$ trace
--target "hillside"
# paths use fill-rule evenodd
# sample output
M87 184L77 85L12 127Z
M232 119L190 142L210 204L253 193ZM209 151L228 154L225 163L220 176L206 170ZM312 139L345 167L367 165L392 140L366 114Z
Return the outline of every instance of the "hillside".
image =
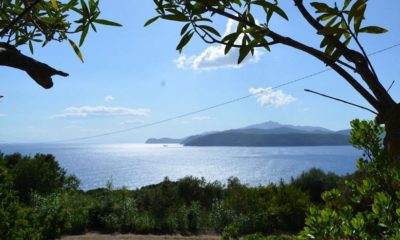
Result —
M338 134L311 134L297 133L275 134L253 134L229 132L222 132L220 133L212 134L196 138L183 144L186 146L311 146L334 145L347 145L349 141L349 136Z
M150 138L145 142L149 144L166 144L179 143L188 146L311 146L334 145L348 145L350 130L333 131L322 127L306 126L298 126L286 124L282 124L275 122L269 121L263 123L251 125L246 127L217 132L211 132L187 137L182 139L162 138Z

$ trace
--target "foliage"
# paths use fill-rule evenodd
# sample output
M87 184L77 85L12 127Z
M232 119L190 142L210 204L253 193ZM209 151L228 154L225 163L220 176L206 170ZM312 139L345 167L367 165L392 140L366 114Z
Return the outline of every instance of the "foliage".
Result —
M304 181L305 176L313 175L306 173L289 183L255 187L249 187L243 184L236 177L229 178L226 185L219 182L206 182L205 178L186 177L177 181L170 181L167 177L161 183L144 187L136 190L114 189L112 181L108 182L106 188L92 190L85 192L79 191L79 181L65 172L58 164L53 155L37 155L32 157L14 154L10 155L0 155L0 214L4 224L0 224L0 237L7 239L19 239L11 236L29 236L33 239L53 239L63 234L78 234L88 231L132 233L146 234L150 233L163 234L196 234L213 231L221 233L228 238L234 238L253 233L273 234L283 232L297 232L302 228L306 212L311 203L308 196L316 193L312 181ZM319 173L321 179L330 179L323 173ZM299 182L307 191L303 190L293 182ZM22 189L27 193L21 193Z
M85 228L85 223L88 218L82 206L82 199L75 199L77 188L79 182L75 177L67 175L52 155L48 155L38 154L33 157L25 156L18 154L6 155L0 154L0 215L2 220L0 224L0 239L53 239L60 236L61 233L83 231Z
M268 52L273 45L283 45L300 51L309 55L323 63L336 72L358 92L374 109L370 109L360 106L354 105L377 115L377 120L381 124L385 124L386 132L385 147L393 162L400 163L400 106L392 97L382 84L360 40L360 33L377 34L388 32L382 27L364 25L365 15L368 4L368 0L322 1L309 2L302 0L292 0L297 10L309 26L315 30L317 37L321 40L319 48L309 43L300 41L288 35L279 33L282 24L278 23L275 29L271 20L275 15L281 19L290 20L278 0L154 0L157 15L146 22L145 27L160 19L184 23L181 32L182 39L178 44L176 49L180 52L196 33L204 42L211 44L219 44L225 47L224 53L226 54L233 48L239 48L238 65L250 54L254 55L255 48L265 48ZM237 22L237 27L230 33L221 34L215 27L213 20L222 18ZM314 15L310 10L315 10Z
M228 186L226 190L226 196L220 201L214 202L211 216L211 220L217 232L225 231L227 226L233 227L238 230L239 234L247 234L257 232L268 234L281 231L288 232L294 232L298 231L302 228L306 210L310 204L308 196L303 192L294 186L282 183L277 186L273 185L250 188L242 184L235 178L228 179Z
M22 206L18 203L18 198L16 195L15 190L13 190L11 177L7 170L4 167L0 166L0 232L0 239L29 239L40 239L40 234L37 230L35 225L32 222L32 213L30 209Z
M394 166L389 159L387 152L383 149L382 138L383 129L373 121L362 121L356 120L352 122L352 134L351 141L354 146L364 151L364 157L358 160L357 166L359 173L353 178L348 179L345 184L345 188L340 190L334 189L323 194L325 205L323 209L312 208L306 220L306 226L299 236L303 239L400 239L400 170L398 166Z
M250 234L243 237L243 240L291 240L295 238L286 235L282 235L276 236L275 235L265 236L259 233L253 233L255 234Z
M195 33L207 43L219 43L225 45L225 54L229 52L233 46L240 49L238 64L249 54L253 54L255 48L260 47L270 51L270 46L274 44L281 43L288 45L283 40L281 35L273 31L271 21L272 17L277 16L289 21L289 18L285 12L280 6L279 1L255 0L251 1L243 0L225 0L213 1L193 0L189 1L175 0L155 0L157 16L147 21L144 26L147 26L159 19L174 21L185 23L182 28L181 33L182 38L177 47L177 51L182 51L183 47L189 42ZM318 29L317 35L322 36L320 47L325 49L326 54L335 60L339 59L343 53L343 49L339 46L348 46L352 40L359 44L358 39L358 34L363 33L368 33L377 34L386 32L387 30L383 28L375 26L362 26L367 5L367 0L346 0L339 9L338 3L328 4L321 2L312 2L311 5L315 10L318 16L313 26L317 24L323 24ZM223 35L216 29L212 26L214 14L237 21L239 23L235 32ZM263 17L257 19L265 19L260 23L256 22L255 12L263 12ZM306 19L312 17L300 10ZM296 5L302 5L302 1L295 1ZM334 41L338 41L342 44L339 45Z
M33 157L23 156L20 154L14 154L10 155L0 155L0 165L7 166L13 176L12 180L13 182L13 186L21 200L27 204L30 200L31 194L35 192L39 194L44 195L60 191L61 190L76 190L79 184L79 180L73 176L67 176L65 170L59 166L58 162L55 160L54 156L50 155L38 154Z
M33 211L36 216L37 220L36 220L40 225L39 229L44 239L55 239L61 235L62 231L69 228L68 215L67 209L63 205L62 196L55 194L51 194L44 197L36 194L33 194L32 205Z
M306 192L310 195L310 200L314 203L322 203L323 201L321 197L321 194L326 191L338 187L340 183L341 179L339 176L331 172L325 173L319 169L313 168L308 171L303 173L298 177L296 179L292 179L292 184L297 187Z
M226 226L223 231L222 235L222 239L225 240L239 240L240 234L239 229L236 225L232 224L231 224L227 226Z
M83 61L83 57L77 45L71 38L72 35L80 34L79 47L83 44L87 35L90 30L97 31L96 24L101 24L115 26L121 26L120 24L100 18L99 0L70 0L66 1L48 0L6 0L0 2L0 27L1 31L0 38L5 39L7 43L16 46L28 44L32 54L34 50L34 42L40 43L44 46L52 41L68 41L79 58Z

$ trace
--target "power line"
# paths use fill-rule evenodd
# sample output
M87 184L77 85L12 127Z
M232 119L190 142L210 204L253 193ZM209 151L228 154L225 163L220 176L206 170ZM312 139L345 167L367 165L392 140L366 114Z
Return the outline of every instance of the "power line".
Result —
M45 143L55 143L70 142L86 140L106 136L127 132L156 125L167 122L186 117L224 106L233 103L249 98L254 96L264 94L262 93L257 93L255 94L250 94L240 97L224 102L208 107L179 115L150 123L130 128L123 129L109 132L100 134L83 137L60 140L47 142ZM283 87L297 82L303 80L307 79L331 70L332 69L328 68L321 71L311 74L305 76L285 83L276 86L271 88L271 90Z
M108 132L84 137L72 138L60 140L43 142L44 143L56 143L71 142L80 141L102 137L112 135L123 133L144 128L149 127L167 122L186 117L224 106L233 103L238 102L243 100L254 96L263 94L262 92L255 94L250 94L240 97L211 106L194 111L175 116L161 120L146 124L144 124L134 127L113 131ZM272 87L271 90L281 88L285 86L290 85L303 80L319 75L328 71L333 70L330 68L326 68L326 69L304 76L291 81L286 82L282 84ZM398 43L393 45L376 51L367 55L372 56L389 50L394 48L400 46L400 43Z

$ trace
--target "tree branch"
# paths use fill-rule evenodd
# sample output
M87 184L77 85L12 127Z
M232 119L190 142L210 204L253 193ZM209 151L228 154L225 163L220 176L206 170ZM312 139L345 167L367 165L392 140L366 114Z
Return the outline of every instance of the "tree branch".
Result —
M366 110L376 115L378 115L378 113L370 109L357 104L352 103L338 98L326 95L309 89L304 89L304 91L312 93L328 98L344 103L350 105Z
M393 100L379 81L374 71L369 68L372 67L366 54L364 50L361 48L363 54L360 53L354 50L350 49L337 39L335 37L328 35L324 36L332 43L333 43L343 56L349 61L354 63L356 67L357 73L359 73L364 81L368 86L376 97L379 104L379 109L375 107L379 111L383 110L396 103ZM302 15L306 20L309 24L317 30L321 30L325 27L322 25L308 12L303 3L303 0L293 0L296 6L299 10ZM357 39L354 40L358 41ZM356 43L359 44L359 42Z
M64 72L55 69L51 67L44 63L38 61L23 54L14 47L6 43L0 43L0 65L16 68L24 71L34 80L40 85L47 89L53 87L52 76L59 75L65 77L69 75Z
M315 57L326 64L334 70L340 75L358 92L377 110L381 110L381 106L375 97L369 92L355 79L348 72L338 65L335 61L330 58L326 56L326 54L318 50L296 41L290 38L281 36L276 33L271 32L272 36L271 36L274 40L283 44L289 46L307 53Z
M6 34L7 34L10 29L20 20L24 17L25 13L26 14L34 8L41 0L36 0L36 1L32 3L29 7L25 8L25 10L20 14L6 27L0 32L0 38L1 38Z
M369 92L350 74L340 66L326 54L316 49L301 43L288 37L285 37L268 29L263 30L267 30L266 35L274 40L274 42L289 46L302 51L311 55L315 57L326 64L334 70L340 75L358 92L376 109L381 112L382 107L374 96ZM226 12L222 10L209 5L205 3L206 6L210 11L245 24L250 27L260 27L260 29L263 29L259 26L245 19Z
M206 43L211 44L215 44L215 43L231 47L238 48L240 48L244 46L241 44L229 44L216 38L209 33L202 29L193 21L191 23L196 34ZM278 43L274 41L271 41L264 44L258 44L253 47L258 48L263 47L270 46ZM201 34L199 30L200 29L204 34ZM208 37L209 39L206 38Z

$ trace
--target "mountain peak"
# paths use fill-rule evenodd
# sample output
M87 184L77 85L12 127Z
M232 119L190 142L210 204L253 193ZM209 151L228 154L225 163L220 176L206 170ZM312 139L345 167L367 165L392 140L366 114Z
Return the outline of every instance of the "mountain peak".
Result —
M258 124L250 125L246 127L242 128L243 129L262 129L266 130L278 128L290 128L303 131L310 132L318 132L323 133L321 132L330 133L334 131L322 127L308 126L299 126L287 124L282 124L277 122L271 121L266 121L266 122Z

